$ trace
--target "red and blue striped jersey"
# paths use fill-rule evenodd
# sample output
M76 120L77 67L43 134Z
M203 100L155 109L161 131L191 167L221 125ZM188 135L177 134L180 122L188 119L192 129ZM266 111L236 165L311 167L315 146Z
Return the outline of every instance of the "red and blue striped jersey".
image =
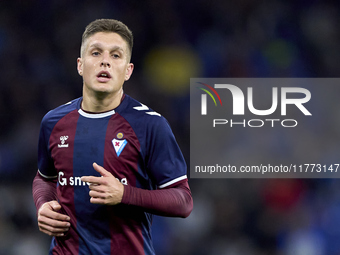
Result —
M125 185L151 190L167 187L187 178L185 161L172 132L165 118L127 95L124 95L122 102L116 109L103 113L87 113L81 109L82 98L78 98L47 113L41 122L39 141L38 160L39 174L45 178L57 178L57 196L63 212L71 217L71 228L65 237L53 237L49 254L154 254L151 236L152 215L146 212L142 208L123 204L112 206L90 204L89 189L88 184L79 180L83 176L100 176L92 167L94 161L110 172Z

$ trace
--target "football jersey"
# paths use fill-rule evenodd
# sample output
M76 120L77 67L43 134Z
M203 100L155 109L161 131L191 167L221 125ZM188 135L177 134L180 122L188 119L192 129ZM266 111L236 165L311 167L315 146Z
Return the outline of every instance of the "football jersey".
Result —
M93 168L92 163L96 162L110 172L124 185L131 185L139 188L151 190L167 187L187 178L185 161L167 121L161 115L125 94L122 102L116 109L102 113L88 113L81 109L82 98L78 98L47 113L42 120L39 139L38 162L39 174L45 178L57 178L57 193L58 201L62 207L61 211L71 217L71 227L64 237L53 237L49 254L128 254L154 254L151 236L152 215L139 207L122 204L111 206L90 204L89 187L87 183L81 181L81 176L101 176Z

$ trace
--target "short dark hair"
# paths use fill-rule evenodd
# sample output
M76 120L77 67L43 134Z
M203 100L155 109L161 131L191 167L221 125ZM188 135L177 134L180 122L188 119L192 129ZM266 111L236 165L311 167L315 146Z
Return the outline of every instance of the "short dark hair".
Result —
M120 21L113 19L96 19L88 25L87 26L82 36L81 49L81 55L83 54L85 42L88 38L96 33L101 32L111 32L119 34L126 42L130 51L129 54L130 59L131 57L133 45L133 35L131 31L125 24Z

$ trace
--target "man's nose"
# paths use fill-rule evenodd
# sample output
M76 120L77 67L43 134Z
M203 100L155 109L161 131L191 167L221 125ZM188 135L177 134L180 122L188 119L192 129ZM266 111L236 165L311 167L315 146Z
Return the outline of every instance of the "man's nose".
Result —
M111 66L109 59L109 54L104 53L103 56L101 63L101 67L102 66L110 68Z

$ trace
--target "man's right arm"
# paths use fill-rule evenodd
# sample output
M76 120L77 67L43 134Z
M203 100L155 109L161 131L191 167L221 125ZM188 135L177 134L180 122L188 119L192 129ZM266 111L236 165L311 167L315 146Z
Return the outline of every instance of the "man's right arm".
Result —
M56 179L44 179L38 171L33 181L32 189L33 197L37 209L38 225L40 231L51 236L63 236L65 232L69 231L70 223L70 217L66 215L57 212L61 209L61 205L57 202Z

